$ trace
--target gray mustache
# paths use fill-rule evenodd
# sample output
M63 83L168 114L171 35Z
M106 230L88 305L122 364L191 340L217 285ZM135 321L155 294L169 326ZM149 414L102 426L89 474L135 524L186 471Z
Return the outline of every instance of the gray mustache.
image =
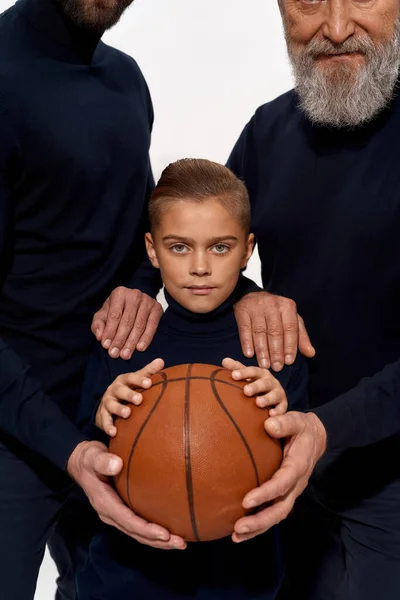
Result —
M307 46L304 52L307 55L314 58L323 55L339 55L347 53L354 53L367 54L375 49L376 47L370 38L349 38L341 44L336 45L328 40L312 40Z

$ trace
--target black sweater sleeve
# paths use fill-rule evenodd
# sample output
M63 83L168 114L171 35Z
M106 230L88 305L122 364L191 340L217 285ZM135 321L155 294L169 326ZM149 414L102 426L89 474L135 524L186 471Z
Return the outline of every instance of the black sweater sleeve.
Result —
M85 438L60 410L44 393L32 375L28 366L24 365L19 356L0 338L0 431L4 434L16 439L23 444L48 459L64 470L72 450ZM11 194L10 189L11 174L16 166L19 148L18 141L11 128L9 118L0 93L0 286L6 274L9 262L8 245L7 241Z
M29 368L25 366L16 354L0 339L0 430L7 435L16 439L24 445L51 461L60 468L65 469L69 458L75 447L86 438L61 411L56 404L47 397L41 389L40 385L32 375Z
M331 401L312 410L322 421L327 431L328 450L342 450L369 445L400 433L400 360L392 364L386 366L383 370L372 377L362 379L356 387Z

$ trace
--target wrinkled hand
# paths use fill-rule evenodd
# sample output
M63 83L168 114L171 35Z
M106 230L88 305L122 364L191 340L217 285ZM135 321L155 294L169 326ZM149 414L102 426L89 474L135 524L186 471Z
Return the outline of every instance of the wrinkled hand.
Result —
M310 358L315 355L315 351L311 343L302 318L298 315L296 305L293 300L265 292L256 292L245 295L235 306L235 314L238 325L242 348L244 355L251 358L255 351L259 365L264 368L272 367L274 371L280 371L285 364L291 365L295 360L298 347L303 355Z
M109 453L105 445L95 441L87 441L79 444L74 450L69 459L67 467L70 475L82 488L88 497L91 504L103 522L114 527L141 543L160 549L184 549L187 545L182 538L171 534L163 527L146 521L138 516L125 506L113 488L110 476L116 476L122 469L122 460L115 455Z
M234 542L245 541L263 533L286 518L291 511L297 498L305 489L316 464L326 449L326 431L322 423L314 413L302 413L293 411L281 416L270 418L265 421L265 429L270 436L277 439L285 438L283 463L280 468L269 481L247 494L243 502L244 509L252 509L270 502L272 504L254 515L244 517L236 522L232 538Z
M96 413L95 422L96 426L112 437L116 435L117 429L114 423L114 417L118 416L125 419L129 417L131 413L131 408L126 405L127 402L137 406L140 405L143 399L142 394L134 390L139 388L148 389L152 386L151 376L156 374L164 368L164 361L159 358L154 360L139 371L130 373L125 373L118 376L110 385L107 389L102 398Z
M232 372L232 378L237 381L250 381L243 389L245 395L255 398L256 405L261 408L268 408L270 416L282 415L287 411L288 403L286 393L279 381L275 378L269 370L253 366L247 367L240 362L226 357L222 362L222 366L226 369Z
M150 344L157 329L159 321L163 313L161 304L149 296L137 290L129 289L125 287L118 287L111 294L104 303L100 310L96 312L93 318L91 329L92 332L105 349L109 350L109 355L114 358L120 357L129 360L135 350L144 351Z

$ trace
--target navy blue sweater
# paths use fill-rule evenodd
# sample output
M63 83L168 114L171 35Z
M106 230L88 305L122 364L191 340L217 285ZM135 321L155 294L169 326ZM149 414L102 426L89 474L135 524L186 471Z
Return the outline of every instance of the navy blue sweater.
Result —
M56 0L19 0L16 5L0 16L0 429L64 467L71 450L82 437L45 394L73 418L79 398L85 363L93 343L90 325L93 314L117 285L127 285L155 295L160 287L159 275L146 262L140 267L144 257L143 235L147 227L146 201L153 184L148 154L153 114L147 86L138 67L133 59L99 41L99 37L72 25L60 11Z
M398 456L400 449L400 233L400 173L398 162L400 151L400 99L398 95L387 109L370 123L352 131L313 126L299 109L297 94L291 92L259 108L244 130L229 160L229 166L247 183L252 205L252 227L258 241L264 286L268 291L294 298L304 319L317 353L310 365L310 403L328 430L328 448L338 456L347 449L338 472L347 471L346 484L341 483L342 494L351 496L349 488L361 497L367 497L396 480L400 483L399 460L387 460L388 456ZM330 490L336 486L333 471L326 476Z
M134 597L139 599L156 598L187 598L202 597L211 599L222 598L236 600L271 600L275 597L282 574L282 564L276 529L245 544L235 545L229 538L208 543L190 544L185 552L167 552L148 548L136 542L112 528L106 528L92 541L89 561L78 579L79 600L111 600L117 596L122 600ZM94 432L93 419L102 395L107 387L119 374L138 370L156 358L164 358L167 367L188 363L207 363L220 365L224 357L231 357L249 365L257 364L255 359L246 359L242 355L238 330L233 311L234 295L211 314L194 314L180 306L166 293L169 307L163 316L152 344L146 352L134 354L130 361L114 360L99 346L89 363L82 395L81 424L96 437L104 438ZM308 406L307 383L307 368L305 360L299 355L294 364L274 374L286 390L290 409L305 410Z

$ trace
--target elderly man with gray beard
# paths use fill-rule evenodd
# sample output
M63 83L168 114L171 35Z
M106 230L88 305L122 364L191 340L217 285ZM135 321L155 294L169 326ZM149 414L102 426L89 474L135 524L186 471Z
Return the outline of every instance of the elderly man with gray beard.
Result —
M244 502L247 509L270 503L267 508L236 523L236 541L251 538L290 515L286 522L288 579L282 597L292 600L398 600L400 596L400 270L400 98L397 87L400 62L400 0L279 0L296 89L259 108L244 130L229 159L229 166L244 180L249 189L253 212L253 229L258 241L265 289L294 299L305 321L317 352L310 364L310 413L292 413L268 420L267 431L275 437L285 439L284 464L272 480L248 495Z

